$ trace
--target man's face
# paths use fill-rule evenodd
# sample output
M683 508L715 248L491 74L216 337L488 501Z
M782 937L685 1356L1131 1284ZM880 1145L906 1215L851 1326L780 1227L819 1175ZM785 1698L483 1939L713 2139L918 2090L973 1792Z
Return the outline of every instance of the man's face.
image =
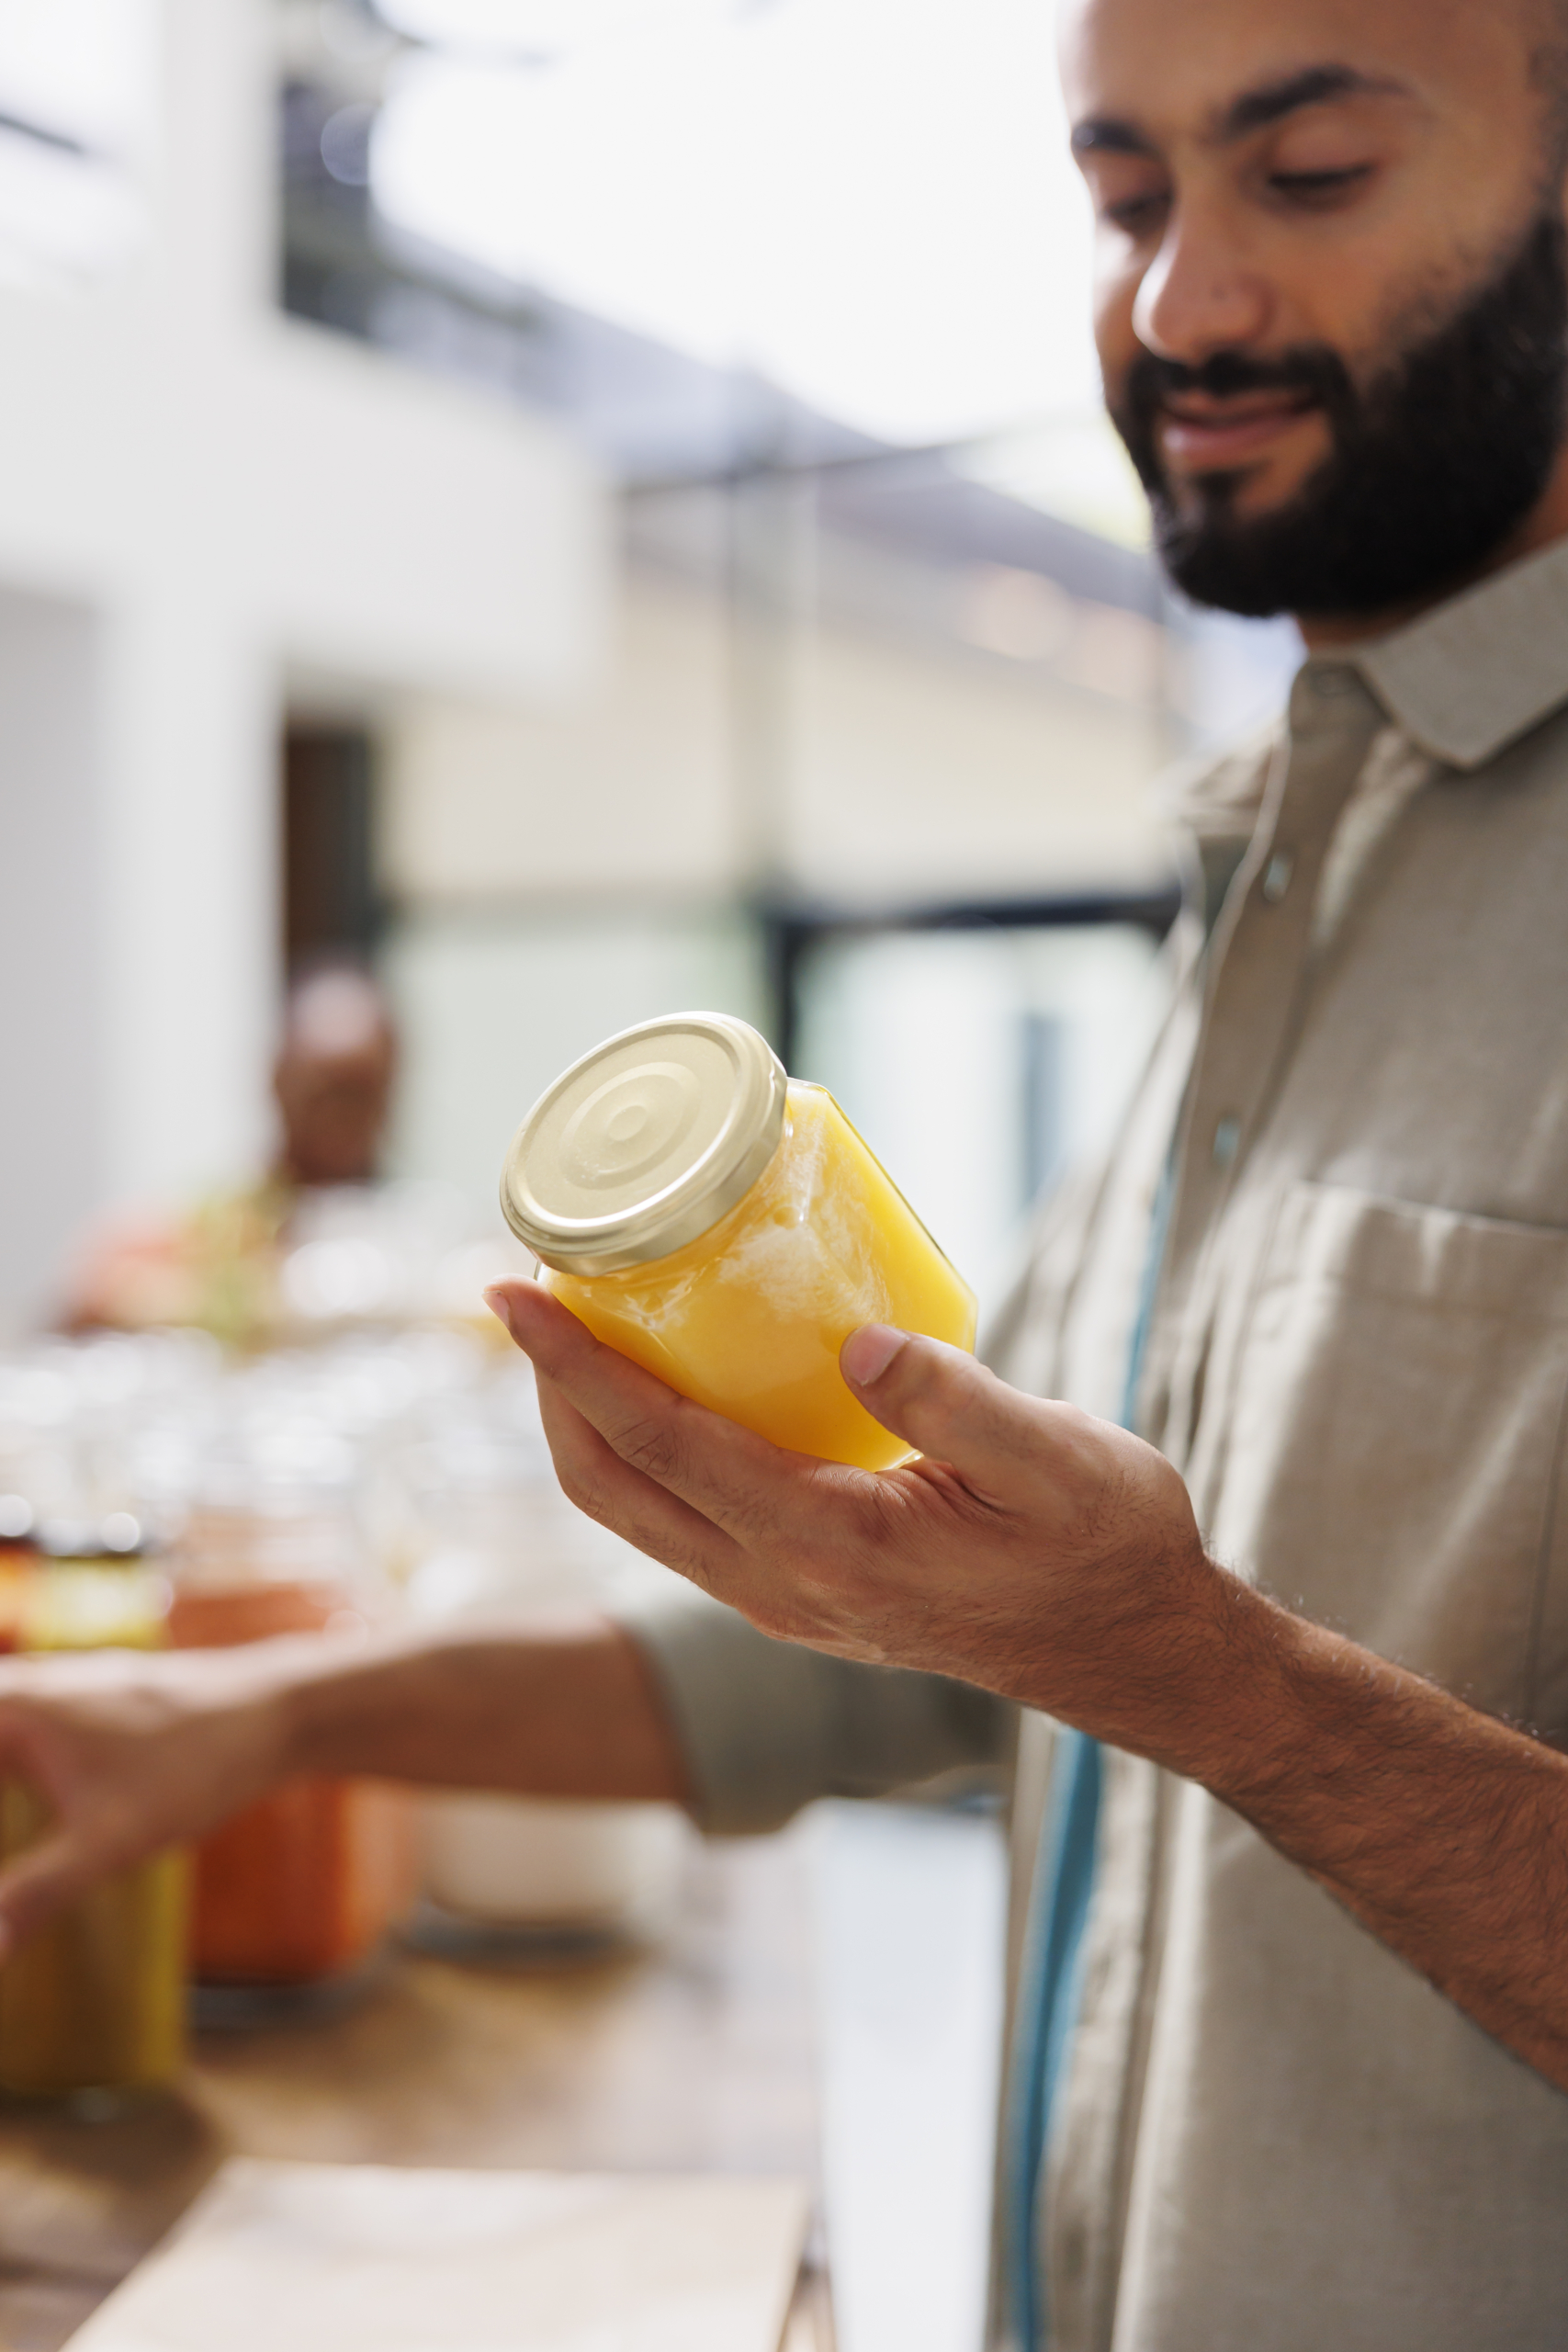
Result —
M389 1041L378 1040L360 1048L329 1052L294 1046L278 1058L274 1088L285 1127L284 1161L290 1177L304 1184L327 1185L362 1182L372 1179L388 1114L394 1064Z
M1539 498L1562 435L1564 290L1561 203L1544 60L1547 1L1356 0L1073 0L1062 56L1074 142L1098 215L1096 332L1110 408L1150 490L1162 551L1177 581L1204 600L1247 610L1370 615L1440 590L1495 552Z
M355 970L328 968L303 981L293 993L273 1082L283 1125L281 1169L294 1182L315 1186L358 1182L371 1179L388 1114L398 1054L388 1008L369 976Z

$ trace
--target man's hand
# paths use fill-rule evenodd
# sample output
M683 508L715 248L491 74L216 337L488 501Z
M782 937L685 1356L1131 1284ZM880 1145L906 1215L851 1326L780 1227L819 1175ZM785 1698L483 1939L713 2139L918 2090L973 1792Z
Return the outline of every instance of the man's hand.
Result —
M152 1656L111 1651L80 1656L0 1661L0 1777L22 1780L44 1798L55 1821L51 1832L0 1874L0 1956L95 1880L170 1845L192 1840L265 1791L278 1772L281 1729L278 1715L242 1652Z
M491 1301L536 1364L546 1429L565 1492L588 1513L742 1611L768 1634L852 1657L953 1674L1068 1718L1104 1736L1146 1746L1148 1691L1160 1679L1179 1695L1182 1654L1216 1650L1243 1589L1207 1561L1182 1480L1153 1447L1072 1407L1023 1396L959 1350L876 1326L856 1332L841 1352L845 1376L874 1417L920 1451L920 1460L875 1475L791 1453L684 1398L602 1343L539 1285L515 1281L493 1288Z
M844 1374L874 1415L927 1457L876 1476L790 1454L685 1400L603 1345L540 1286L513 1281L487 1294L536 1367L547 1430L564 1487L581 1507L779 1636L852 1657L940 1670L1013 1697L1201 1782L1347 1905L1372 1931L1551 2081L1568 2088L1568 1758L1357 1645L1297 1617L1206 1559L1182 1482L1160 1455L1128 1434L1066 1407L1021 1396L956 1351L874 1326L852 1335L840 1354Z

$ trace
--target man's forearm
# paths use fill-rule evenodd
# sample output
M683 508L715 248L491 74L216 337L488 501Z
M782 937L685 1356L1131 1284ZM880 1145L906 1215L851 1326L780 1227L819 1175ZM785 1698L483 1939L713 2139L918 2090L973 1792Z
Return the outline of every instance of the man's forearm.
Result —
M254 1653L260 1699L276 1724L277 1768L282 1774L368 1775L444 1786L593 1799L686 1801L683 1763L664 1706L636 1643L608 1619L587 1617L556 1627L389 1634L364 1643L283 1642Z
M1495 2037L1561 2087L1568 2088L1568 1758L1344 1638L1293 1615L1226 1577L1213 1672L1188 1720L1162 1742L1162 1759L1201 1781L1337 1896L1372 1931Z

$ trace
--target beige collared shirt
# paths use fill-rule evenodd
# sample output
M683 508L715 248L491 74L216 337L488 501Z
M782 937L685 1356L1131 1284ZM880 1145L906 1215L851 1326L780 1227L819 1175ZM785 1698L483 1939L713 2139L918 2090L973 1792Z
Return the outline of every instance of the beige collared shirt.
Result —
M1116 1413L1155 1188L1177 1133L1177 1192L1139 1398L1139 1422L1183 1470L1216 1554L1292 1605L1553 1739L1568 1737L1568 1495L1560 1496L1568 1367L1568 547L1559 544L1369 650L1306 663L1274 741L1213 768L1188 795L1187 814L1211 878L1233 875L1208 946L1195 921L1174 942L1171 1021L1112 1163L1055 1214L991 1352L1019 1385ZM1568 2100L1512 2059L1204 1792L1125 1757L1111 1759L1078 2030L1041 2217L1055 2352L1556 2352L1568 2339ZM637 1625L664 1679L716 1824L757 1826L824 1790L881 1788L1002 1749L1006 1713L953 1684L852 1668L770 1644L700 1599ZM1026 1883L1050 1743L1037 1718L1019 1739L1015 1843Z

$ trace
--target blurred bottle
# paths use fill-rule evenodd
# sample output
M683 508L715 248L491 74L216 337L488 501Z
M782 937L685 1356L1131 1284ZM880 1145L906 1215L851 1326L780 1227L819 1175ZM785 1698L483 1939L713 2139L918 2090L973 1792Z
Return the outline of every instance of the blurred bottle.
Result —
M167 1853L102 1882L0 1967L0 2090L40 2098L133 2092L165 2086L178 2073L184 2055L186 1909L185 1857ZM39 1554L17 1577L15 1646L28 1652L86 1651L105 1647L157 1648L165 1641L170 1590L165 1577L141 1555L136 1521L118 1512L96 1529L45 1528ZM0 1859L12 1860L48 1833L50 1811L39 1793L14 1779L0 1783Z
M413 1813L406 1792L381 1782L314 1779L291 1782L242 1813L202 1842L195 1857L192 1954L193 1973L203 1984L256 1988L299 1987L351 1973L377 1950L411 1899L414 1867ZM277 1636L364 1626L359 1595L331 1514L231 1508L196 1512L181 1544L170 1623L172 1640L179 1647L224 1647Z
M23 1495L0 1492L0 1654L16 1650L19 1645L26 1597L38 1557L33 1508Z

